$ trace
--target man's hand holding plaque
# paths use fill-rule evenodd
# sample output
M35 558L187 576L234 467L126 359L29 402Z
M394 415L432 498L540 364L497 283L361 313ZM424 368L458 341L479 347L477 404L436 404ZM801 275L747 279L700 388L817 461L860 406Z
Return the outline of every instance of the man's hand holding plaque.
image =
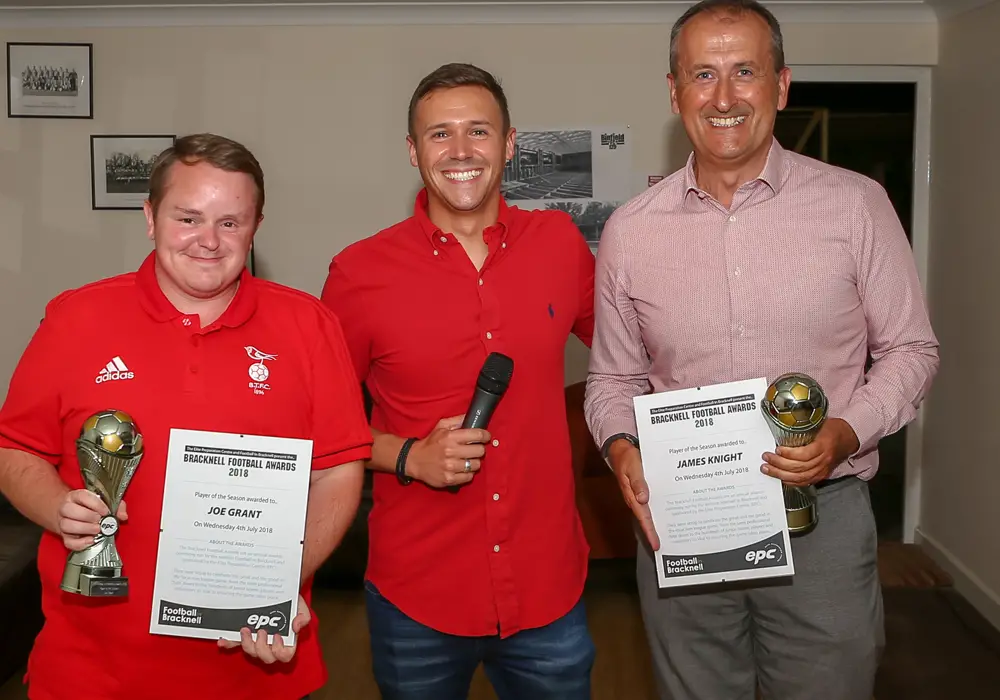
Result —
M248 655L261 661L266 664L271 664L275 662L289 663L295 655L296 645L285 645L282 636L274 633L272 643L268 644L268 631L255 624L256 630L245 627L240 630L240 642L219 638L218 643L219 648L230 649L240 647ZM299 598L298 612L292 622L292 631L296 635L309 624L312 619L310 609L301 594Z

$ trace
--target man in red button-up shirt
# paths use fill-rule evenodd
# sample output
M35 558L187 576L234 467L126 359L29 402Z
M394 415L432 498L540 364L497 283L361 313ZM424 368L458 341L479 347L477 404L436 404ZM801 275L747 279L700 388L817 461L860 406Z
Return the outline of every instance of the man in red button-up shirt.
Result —
M500 698L590 698L589 679L594 653L581 600L589 552L576 508L564 393L564 350L571 332L589 345L592 337L594 256L567 213L525 210L507 206L499 190L505 164L513 155L514 137L503 91L491 75L471 65L445 65L426 77L417 87L410 105L410 157L425 181L410 218L349 247L333 259L322 297L341 319L357 372L372 396L374 502L369 522L370 552L366 585L375 677L385 698L465 699L473 673L481 661ZM484 360L494 350L514 359L513 378L486 430L460 428Z
M297 700L320 688L327 679L315 623L308 611L311 576L339 542L356 511L372 439L363 410L360 391L337 320L315 297L251 276L244 266L264 205L263 174L255 158L242 145L212 134L181 138L153 165L146 214L155 249L137 270L65 292L52 300L14 373L0 416L0 489L22 513L45 528L38 554L45 622L28 661L28 696L33 700L161 700L204 698ZM170 429L176 428L312 440L312 466L303 555L300 613L291 623L297 634L295 647L243 630L240 644L151 634L149 630ZM86 597L59 589L68 551L91 545L107 507L84 487L74 445L83 424L94 411L119 409L131 415L144 439L144 456L125 493L116 543L128 581L127 597ZM234 585L261 571L231 572Z

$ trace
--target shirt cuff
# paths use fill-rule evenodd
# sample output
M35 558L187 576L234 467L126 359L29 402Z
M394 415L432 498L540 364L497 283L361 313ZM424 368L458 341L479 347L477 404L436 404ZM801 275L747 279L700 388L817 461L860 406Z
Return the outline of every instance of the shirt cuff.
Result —
M602 423L596 432L597 446L603 455L603 450L609 438L615 435L624 433L632 436L638 439L638 435L637 428L634 416L630 418L626 416L615 416L607 419Z
M839 417L850 425L859 440L859 449L848 458L852 459L867 453L876 447L884 432L883 423L879 414L870 404L863 400L859 400L852 403Z

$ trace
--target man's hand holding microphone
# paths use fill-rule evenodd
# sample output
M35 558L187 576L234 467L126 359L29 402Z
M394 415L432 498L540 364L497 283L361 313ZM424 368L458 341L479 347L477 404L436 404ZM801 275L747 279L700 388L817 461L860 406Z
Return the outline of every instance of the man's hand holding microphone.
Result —
M435 488L457 487L470 482L478 471L485 453L485 445L492 439L490 434L485 428L461 428L465 415L440 420L427 436L413 444L406 458L405 475Z
M479 373L469 408L465 414L441 420L425 438L413 442L407 454L401 455L399 459L405 459L404 476L421 481L434 488L446 488L455 493L460 486L470 482L481 467L486 445L491 439L487 426L497 406L509 387L513 375L514 363L513 359L499 352L492 352L487 357Z

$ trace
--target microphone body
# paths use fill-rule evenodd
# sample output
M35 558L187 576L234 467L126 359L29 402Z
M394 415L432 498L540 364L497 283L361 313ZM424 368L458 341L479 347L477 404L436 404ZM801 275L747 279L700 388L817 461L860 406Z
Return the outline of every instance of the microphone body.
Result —
M474 394L464 418L462 428L473 428L486 429L489 422L496 408L507 389L511 380L513 371L513 360L502 353L492 352L485 361L478 376Z
M502 396L487 390L477 384L471 403L463 421L462 428L467 429L473 428L486 429L491 418Z
M493 352L485 360L478 377L474 393L462 425L462 429L486 429L498 404L504 395L512 378L513 368L513 359L501 353ZM458 486L453 486L448 489L457 493Z

